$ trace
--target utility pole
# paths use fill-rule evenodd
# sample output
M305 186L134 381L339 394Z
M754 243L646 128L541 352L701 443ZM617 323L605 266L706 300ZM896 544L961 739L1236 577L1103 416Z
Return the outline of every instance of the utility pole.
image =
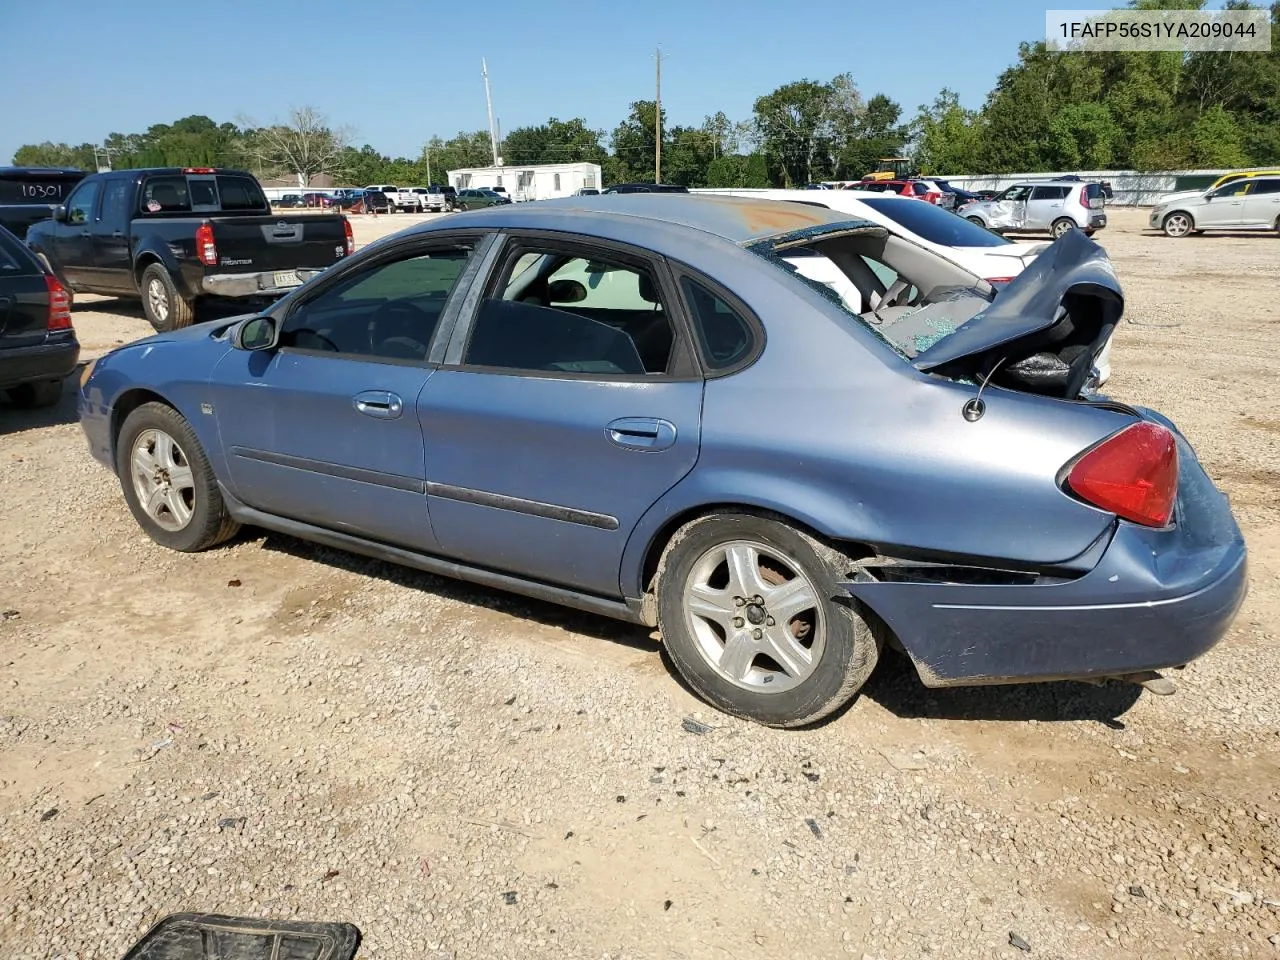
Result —
M482 75L484 82L492 155L492 163L495 167L499 165L497 140L489 80L486 61L482 57Z
M430 149L429 144L424 146L426 161L426 167L427 185L431 185L431 172Z
M656 51L655 61L656 65L655 129L655 183L661 183L662 116L661 99L661 67L662 55L660 45Z

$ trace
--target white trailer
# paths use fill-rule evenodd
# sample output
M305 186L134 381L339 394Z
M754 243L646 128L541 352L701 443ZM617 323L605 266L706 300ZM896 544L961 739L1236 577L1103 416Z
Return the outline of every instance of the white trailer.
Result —
M515 202L573 196L582 190L602 190L602 168L596 163L576 162L572 163L537 165L512 165L454 170L448 171L449 184L458 190L502 188Z

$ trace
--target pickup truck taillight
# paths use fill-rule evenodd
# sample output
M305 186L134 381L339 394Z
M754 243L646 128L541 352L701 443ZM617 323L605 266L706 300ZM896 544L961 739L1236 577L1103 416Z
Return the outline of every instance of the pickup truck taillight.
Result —
M217 249L215 244L212 225L208 223L202 223L196 229L196 250L199 261L206 266L215 266L218 261Z
M46 275L45 280L48 293L49 305L47 323L47 330L52 331L68 330L72 329L72 322L70 310L71 298L68 292L54 276Z
M345 217L343 217L343 222L345 238L346 254L349 256L355 252L355 244L352 227L350 221Z

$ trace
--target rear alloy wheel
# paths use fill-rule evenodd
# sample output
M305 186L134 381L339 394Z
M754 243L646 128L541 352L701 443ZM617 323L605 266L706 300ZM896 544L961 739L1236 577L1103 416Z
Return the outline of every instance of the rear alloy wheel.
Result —
M1194 230L1194 224L1189 214L1179 211L1170 214L1164 219L1162 227L1167 236L1175 238L1182 238Z
M1073 220L1064 217L1054 221L1051 226L1051 233L1054 239L1059 238L1072 229L1077 226Z
M144 269L140 284L145 316L156 331L162 333L189 326L194 318L194 305L180 295L166 267L159 263L152 263Z
M970 222L979 226L985 228L985 224L981 218L975 216L971 216L966 218Z
M210 464L191 426L177 411L163 403L143 403L126 418L116 442L116 470L127 502L139 525L156 543L183 552L195 552L208 548L232 536L240 526L228 514Z
M879 644L866 621L850 606L834 602L849 565L840 555L781 522L745 513L724 513L696 520L675 534L659 566L657 589L659 629L674 665L696 693L725 712L771 726L794 727L812 723L844 705L863 684L878 661Z

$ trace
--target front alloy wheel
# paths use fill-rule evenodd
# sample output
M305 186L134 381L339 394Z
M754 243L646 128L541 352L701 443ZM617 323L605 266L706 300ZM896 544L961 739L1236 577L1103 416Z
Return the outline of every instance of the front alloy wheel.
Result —
M1166 217L1163 224L1163 229L1167 236L1177 238L1183 237L1192 231L1193 225L1189 215L1181 212L1175 212Z
M185 453L175 439L159 429L147 429L140 432L134 442L131 458L131 477L138 502L149 517L162 529L173 532L181 531L191 522L195 501L195 486L193 473Z

